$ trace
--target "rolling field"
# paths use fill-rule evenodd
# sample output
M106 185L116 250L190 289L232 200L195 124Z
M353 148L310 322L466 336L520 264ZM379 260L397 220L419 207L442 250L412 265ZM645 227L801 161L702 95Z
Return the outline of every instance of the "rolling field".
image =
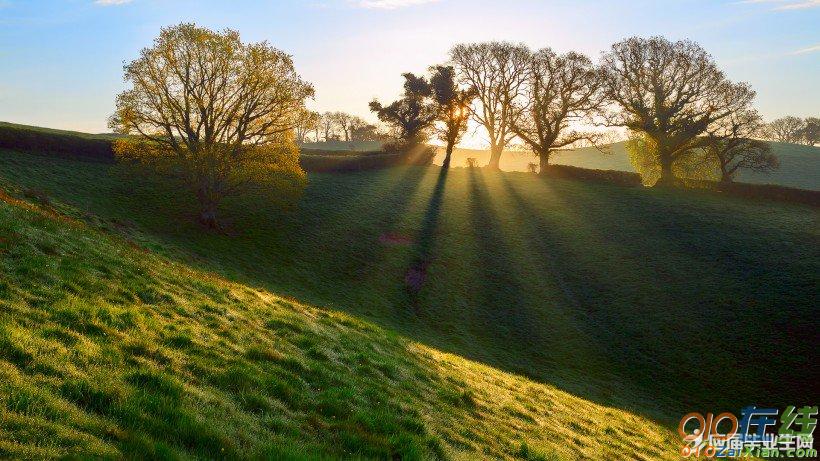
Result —
M517 173L490 174L479 170L412 167L348 174L313 174L300 206L283 212L272 196L245 197L226 202L224 216L229 225L225 235L205 233L192 223L191 202L185 195L170 193L176 185L161 181L145 182L117 174L110 166L5 152L0 157L0 185L36 197L46 195L60 211L182 264L321 308L337 310L396 332L409 340L565 391L591 404L621 409L671 428L685 411L736 411L748 404L782 406L816 400L817 354L811 339L820 326L816 311L818 265L818 210L802 206L734 199L690 191L660 191L563 180L544 181L532 175ZM419 291L407 290L407 279L422 280Z
M266 459L289 460L360 459L472 459L477 458L549 460L596 456L639 459L673 459L677 448L673 433L655 422L620 409L605 407L570 394L554 386L538 383L419 344L348 315L308 306L255 287L239 284L158 255L97 225L88 225L47 205L0 194L0 459Z
M771 184L813 190L820 190L820 147L783 143L771 142L773 151L778 157L781 163L780 169L768 174L745 171L741 171L736 180L755 184ZM582 148L555 153L552 163L575 166L585 168L634 172L623 141L611 145L606 154L603 154L595 148ZM531 162L537 163L537 160L532 153L523 151L510 151L503 154L501 160L501 169L505 171L528 171L527 165ZM467 157L477 158L477 165L485 166L490 156L487 150L455 149L453 156L453 166L465 166ZM441 151L434 162L440 165L445 154Z

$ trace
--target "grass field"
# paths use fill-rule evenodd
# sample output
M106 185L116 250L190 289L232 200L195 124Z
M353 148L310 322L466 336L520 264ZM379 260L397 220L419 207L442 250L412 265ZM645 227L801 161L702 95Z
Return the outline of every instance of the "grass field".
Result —
M187 196L171 193L172 183L146 182L114 174L108 166L6 152L0 158L0 179L5 187L32 188L71 206L66 212L182 263L313 305L341 311L398 333L414 341L561 389L594 404L623 409L670 427L687 411L736 411L748 404L779 406L816 401L817 355L812 339L820 326L816 312L819 267L817 210L800 206L732 199L693 191L661 191L559 180L547 181L522 173L490 174L480 170L454 169L445 177L438 168L413 167L339 175L311 174L309 186L298 208L282 212L273 197L246 197L227 203L228 236L204 233L194 224ZM418 293L407 291L405 281L411 272L426 279Z
M820 190L820 147L773 142L772 149L781 162L780 168L770 174L741 171L736 180L740 182L747 182L757 184L771 184L813 190ZM553 163L595 169L635 172L634 168L631 164L623 141L610 146L604 154L594 148L583 148L559 152L553 158ZM501 161L501 168L506 171L528 171L527 165L532 162L538 163L532 153L512 150L503 154ZM490 156L488 150L456 149L453 155L453 165L464 166L468 157L477 158L477 165L485 165ZM436 164L441 164L444 155L441 151L435 160Z
M414 342L345 314L310 307L252 286L242 285L151 253L137 244L106 231L100 220L94 227L60 213L68 208L23 200L0 193L0 458L141 459L471 459L478 458L546 460L585 457L648 459L675 459L675 437L671 431L633 413L592 403L550 385L536 383Z

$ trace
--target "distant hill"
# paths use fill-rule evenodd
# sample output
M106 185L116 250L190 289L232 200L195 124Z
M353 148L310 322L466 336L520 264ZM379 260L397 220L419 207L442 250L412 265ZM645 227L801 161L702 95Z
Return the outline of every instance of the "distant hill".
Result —
M107 139L111 140L123 137L123 135L112 133L107 133L93 134L75 131L55 129L35 126L12 123L0 121L0 128L9 128L21 130L27 130L49 134L56 135L74 136L89 139Z
M775 142L771 142L773 150L780 160L781 168L771 174L766 174L744 171L738 176L738 181L759 184L772 184L820 191L820 147L816 147ZM634 172L625 148L625 142L618 142L610 146L607 153L603 154L595 148L587 147L561 152L555 155L553 163L595 169L614 170ZM503 154L501 161L501 168L506 171L527 171L527 164L538 161L531 152L509 151ZM485 165L489 158L489 150L456 149L452 163L456 166L465 166L467 157L475 157L479 165ZM434 163L441 164L444 154L443 149L435 159Z
M330 151L373 151L380 150L382 146L382 143L378 141L329 141L327 142L311 142L299 144L301 148L309 150Z

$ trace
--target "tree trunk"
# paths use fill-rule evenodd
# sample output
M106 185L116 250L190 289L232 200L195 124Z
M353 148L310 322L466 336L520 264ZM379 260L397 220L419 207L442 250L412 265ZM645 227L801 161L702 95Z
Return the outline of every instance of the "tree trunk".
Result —
M548 150L547 152L543 152L539 153L539 175L545 175L549 167L549 163L550 153Z
M661 175L659 179L654 186L659 187L667 187L675 185L675 178L672 167L673 161L670 155L659 153L659 158L661 169Z
M500 169L500 160L503 148L499 146L491 146L491 153L490 160L487 166L488 169L499 171Z
M451 158L454 147L452 143L448 143L446 147L446 153L445 157L443 161L442 168L448 169L449 168L451 163Z

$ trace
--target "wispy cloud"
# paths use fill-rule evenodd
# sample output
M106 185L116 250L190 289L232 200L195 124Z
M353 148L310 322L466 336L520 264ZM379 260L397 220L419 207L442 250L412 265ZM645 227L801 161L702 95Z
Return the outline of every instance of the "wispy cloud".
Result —
M789 53L789 55L799 55L811 53L820 52L820 44L819 44L817 45L816 45L801 49Z
M129 3L133 0L95 0L94 2L96 5L105 6L121 5L124 4Z
M792 10L800 10L820 7L820 0L742 0L735 3L744 4L769 4L774 6L773 10L777 11Z
M437 2L440 0L355 0L351 2L355 6L360 8L375 9L395 9L424 4Z

